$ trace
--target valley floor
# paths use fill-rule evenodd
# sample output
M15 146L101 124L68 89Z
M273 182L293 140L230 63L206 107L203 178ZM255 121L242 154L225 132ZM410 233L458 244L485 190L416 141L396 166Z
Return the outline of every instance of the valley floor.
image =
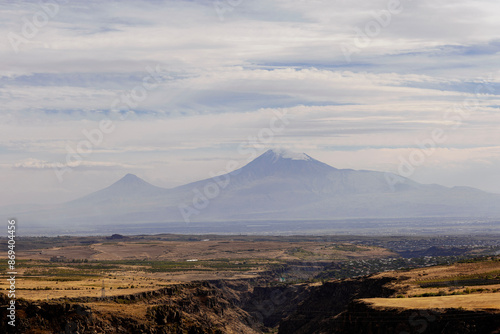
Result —
M320 237L177 236L173 235L115 237L68 237L21 240L18 256L17 307L18 329L25 333L274 333L286 334L299 333L492 333L500 327L500 257L493 255L498 252L497 239L490 237L481 239L438 237L433 239L414 237ZM4 293L0 295L0 313L5 313L8 301L5 276L1 283ZM0 333L9 331L4 321L0 326Z

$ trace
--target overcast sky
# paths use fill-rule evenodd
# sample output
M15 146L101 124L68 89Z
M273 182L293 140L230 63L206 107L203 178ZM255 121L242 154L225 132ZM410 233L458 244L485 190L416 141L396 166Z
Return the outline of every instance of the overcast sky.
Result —
M127 173L133 173L158 186L172 187L225 171L227 162L235 159L242 166L249 158L250 146L262 152L267 148L280 147L306 153L335 167L400 172L419 182L450 186L463 185L500 193L500 35L500 1L386 0L295 0L87 1L45 0L43 6L38 1L5 1L0 4L0 196L1 204L55 203L73 199L109 185Z

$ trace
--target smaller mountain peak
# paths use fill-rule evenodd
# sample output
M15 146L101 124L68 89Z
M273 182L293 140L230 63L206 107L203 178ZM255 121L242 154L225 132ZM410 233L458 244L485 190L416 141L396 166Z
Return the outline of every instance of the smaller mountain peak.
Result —
M312 160L312 158L306 154L304 153L300 153L294 152L290 150L281 148L274 148L276 149L271 149L266 152L266 154L273 157L275 161L279 159L301 160L306 160L304 161Z
M129 182L135 182L143 179L141 179L134 174L129 173L125 175L120 181Z
M128 186L126 187L135 186L142 186L148 184L148 183L139 177L133 174L129 173L113 184L116 186Z
M160 189L160 188L153 185L152 185L141 178L133 174L129 173L117 181L109 187L107 188L111 188L117 190L132 190L147 189L156 188Z

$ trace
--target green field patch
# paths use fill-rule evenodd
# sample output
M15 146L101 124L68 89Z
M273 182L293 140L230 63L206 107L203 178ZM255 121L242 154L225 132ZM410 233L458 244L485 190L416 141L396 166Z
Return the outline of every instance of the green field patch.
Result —
M101 276L91 275L83 275L79 274L79 275L57 276L36 276L22 277L23 280L40 281L57 281L61 282L74 281L81 281L91 279L99 279L100 277Z
M304 249L300 247L298 247L296 248L290 249L285 252L288 254L297 257L301 259L317 256L319 255L315 253Z
M448 280L436 282L418 283L421 288L444 287L453 286L468 286L487 285L491 285L500 284L500 279L484 279L479 278L475 279L466 279Z
M485 285L489 285L500 284L500 270L497 270L485 273L468 275L447 277L436 279L432 279L414 282L416 284L423 288L437 287L456 286L464 286Z
M140 266L140 269L149 272L168 272L191 271L210 271L214 270L241 271L245 271L255 269L255 267L259 265L259 261L255 261L255 259L219 259L215 260L182 261L161 261L139 260L127 260L107 261L106 265L112 265L116 266L118 270L121 269L126 270L120 266ZM268 263L267 259L264 264Z
M326 246L325 248L339 251L350 252L361 252L370 251L370 249L365 247L362 247L350 244L333 244L335 245Z

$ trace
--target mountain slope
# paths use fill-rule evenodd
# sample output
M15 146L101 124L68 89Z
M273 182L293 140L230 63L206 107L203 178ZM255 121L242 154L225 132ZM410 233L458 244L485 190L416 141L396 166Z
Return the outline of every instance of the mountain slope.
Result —
M411 217L500 217L500 195L486 193L473 188L461 187L449 188L436 185L425 185L388 173L334 168L303 153L299 154L283 150L269 150L238 170L217 177L199 181L171 189L156 187L130 173L109 187L44 212L33 212L23 217L30 222L49 221L53 224L69 223L84 224L117 224L210 221L315 219L326 220L340 218L388 218ZM396 177L401 181L393 186L388 180L388 175L390 180Z
M209 200L207 205L201 209L199 214L192 214L190 218L197 220L281 219L327 219L357 217L381 217L462 216L500 216L500 195L490 194L471 188L463 187L449 188L437 185L425 185L389 173L343 169L337 169L312 158L305 154L297 154L280 150L269 150L242 168L218 178L227 182L227 186L220 188L220 195L210 198L210 193L202 190L213 188L214 180L208 179L183 186L177 190L195 189ZM390 180L397 177L399 182L392 186L388 180L388 175Z
M147 202L159 196L163 196L168 194L169 190L155 186L132 174L127 174L117 182L103 189L67 203L69 205L79 205L83 204L92 205L109 205L116 202L124 204L125 203L130 202L130 204Z

